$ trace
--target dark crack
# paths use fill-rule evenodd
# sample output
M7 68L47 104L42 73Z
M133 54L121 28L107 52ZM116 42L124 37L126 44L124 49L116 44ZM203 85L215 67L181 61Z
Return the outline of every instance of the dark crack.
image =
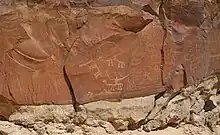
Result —
M72 103L75 111L78 112L80 111L79 106L80 104L77 102L73 87L72 86L72 85L66 71L65 64L63 67L63 73L65 81L69 89L72 99Z
M79 104L80 105L77 100L76 97L73 87L66 71L66 66L65 68L66 64L66 61L71 50L73 46L79 37L78 36L72 44L70 48L68 50L67 48L67 53L65 57L63 63L64 61L62 69L65 81L69 89L70 95L71 93L72 100L72 104L75 111L77 112L81 111L80 110Z
M151 14L152 15L159 17L159 16L156 11L155 12L149 4L145 5L142 7L142 10Z
M164 32L162 43L161 48L160 52L161 50L161 63L160 67L161 71L161 81L162 85L166 85L164 83L164 68L165 62L164 47L165 41L167 37L167 31L166 22L165 22L166 20L164 8L164 1L162 0L160 5L159 8L159 20L162 28Z
M164 63L165 65L164 56L164 49L162 45L161 52L161 63L160 67L161 75L161 84L164 85L165 85L164 80Z
M160 48L161 56L161 62L160 66L161 76L161 82L163 86L165 85L164 80L164 68L165 62L164 47L165 41L167 37L167 31L166 22L165 12L163 7L164 5L164 1L162 0L161 1L159 8L159 13L158 17L160 22L160 24L164 32L163 38L162 41L161 50ZM146 116L144 119L142 119L133 125L133 129L134 128L138 129L136 128L142 127L140 126L146 124L153 119L148 119L148 115L149 117L153 111L152 109ZM162 106L158 111L154 117L153 118L165 108L169 102L171 100L177 95L181 92L178 92L180 91L173 93L170 97ZM143 9L144 11L149 12L149 13L154 15L157 16L157 14L153 12L151 7L145 5L145 10ZM155 101L156 102L157 99L163 96L166 92L167 91L165 91L161 93L157 95L156 94ZM154 108L155 108L155 104L156 105L155 103Z

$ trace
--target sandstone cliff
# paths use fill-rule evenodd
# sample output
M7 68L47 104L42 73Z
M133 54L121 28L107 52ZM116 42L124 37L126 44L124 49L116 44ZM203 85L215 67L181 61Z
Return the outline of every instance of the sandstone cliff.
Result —
M163 4L158 1L139 1L135 0L127 1L111 1L99 0L95 1L67 0L18 1L0 0L0 29L1 33L0 38L1 43L0 54L0 93L5 99L3 103L32 105L43 104L68 104L76 101L81 104L99 100L120 100L124 98L136 97L156 94L164 91L168 89L176 91L188 85L192 85L206 76L219 71L220 67L220 24L219 1L181 0L180 1L170 0Z

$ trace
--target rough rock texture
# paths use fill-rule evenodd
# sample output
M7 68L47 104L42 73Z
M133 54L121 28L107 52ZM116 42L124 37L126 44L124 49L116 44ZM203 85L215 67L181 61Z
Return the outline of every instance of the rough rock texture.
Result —
M55 1L47 0L39 1L29 0L27 4L26 1L16 1L2 0L0 8L0 28L1 32L0 39L1 43L0 60L0 94L6 98L20 104L68 104L75 101L73 97L75 93L76 101L81 104L99 100L119 100L126 98L149 95L161 92L169 88L178 90L188 84L189 85L193 84L205 76L220 69L219 40L220 31L219 26L219 1L206 1L192 0L188 1L182 0L178 1L168 0L163 7L165 14L158 11L158 1L136 1L138 0L126 1L122 0L110 1L103 0L93 1L87 0L83 1L79 0L66 1L56 0ZM145 12L141 11L142 6L148 4L159 14L159 17L152 15L149 9ZM164 31L161 26L167 29L167 37L164 39ZM163 15L166 15L166 20L163 19Z
M49 10L42 8L33 9L23 6L19 6L15 9L7 10L2 13L1 20L2 31L1 40L3 44L1 51L1 81L0 85L2 95L21 104L33 104L54 103L58 104L71 103L71 96L63 76L63 65L65 64L66 69L77 98L78 102L83 103L95 100L112 98L119 99L121 95L129 97L142 94L155 93L163 89L160 83L160 76L159 71L149 67L159 67L159 63L150 63L146 61L140 66L134 66L143 63L139 60L139 50L147 47L141 43L138 34L129 31L138 31L152 21L151 19L144 19L140 13L126 6L102 7L96 9L92 9L88 11L80 9L72 9L64 8L57 10L53 9ZM146 70L145 65L148 65L149 73L144 76L152 76L140 82L141 77L137 71ZM151 57L156 61L160 60L159 50L151 49L146 51L156 52ZM71 52L67 53L70 48ZM139 87L140 91L135 88ZM143 90L146 88L150 90ZM133 23L135 21L138 23Z
M122 100L121 102L114 102L100 101L79 106L81 107L81 111L75 113L71 105L52 105L30 106L23 106L16 112L11 115L8 121L0 121L0 131L7 133L10 135L20 134L29 135L35 134L44 135L86 135L106 135L110 134L117 135L158 135L162 134L169 135L194 135L219 135L220 131L220 98L219 93L220 87L220 74L210 76L195 85L185 88L177 94L173 95L169 93L166 93L159 98L154 98L154 95L141 98L129 99Z

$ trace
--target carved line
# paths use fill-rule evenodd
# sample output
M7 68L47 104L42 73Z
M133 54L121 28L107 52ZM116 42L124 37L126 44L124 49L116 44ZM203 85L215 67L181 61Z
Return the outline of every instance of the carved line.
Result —
M35 61L39 62L43 62L47 60L48 59L50 58L42 59L37 59L29 56L15 49L14 50L14 51L21 55L22 55L22 56Z
M24 65L19 62L13 58L7 53L6 55L12 60L21 66L28 69L32 71L37 71L37 70L30 67Z

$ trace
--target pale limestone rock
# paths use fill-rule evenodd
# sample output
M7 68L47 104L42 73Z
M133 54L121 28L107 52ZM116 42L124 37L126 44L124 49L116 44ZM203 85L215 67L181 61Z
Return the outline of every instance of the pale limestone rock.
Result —
M103 127L106 131L106 132L111 134L116 132L116 131L112 124L108 122L104 121L100 121L99 123L101 127Z
M91 118L88 118L85 122L85 124L89 126L96 127L101 126L99 124L100 120L95 119Z
M118 131L123 131L127 130L129 125L129 121L119 120L114 120L112 124L113 124L114 128Z
M203 126L204 126L205 122L204 112L200 112L199 114L192 113L191 115L191 119L194 125Z
M83 124L86 120L88 116L87 115L86 109L82 106L80 106L81 110L80 112L76 112L73 118L72 119L73 123L78 124Z
M145 117L153 107L154 105L154 95L152 95L150 96L137 98L131 99L127 99L123 100L120 102L114 102L100 101L92 103L86 104L85 105L86 110L87 108L88 118L100 119L103 120L108 121L108 119L123 119L121 120L128 119L132 119L135 121L137 121Z
M9 134L10 135L37 135L37 133L35 131L27 129L17 125L15 125L12 123L10 123L6 121L0 121L0 129L5 132Z
M9 121L14 122L19 124L28 125L32 125L37 121L54 122L66 122L70 120L70 118L74 116L74 111L72 105L61 105L63 106L55 105L44 105L40 106L23 106L21 107L19 112L17 112L10 116Z
M148 123L143 126L143 130L147 132L153 131L156 130L161 127L161 123L162 124L160 120L154 119L156 120L152 120L148 122Z

